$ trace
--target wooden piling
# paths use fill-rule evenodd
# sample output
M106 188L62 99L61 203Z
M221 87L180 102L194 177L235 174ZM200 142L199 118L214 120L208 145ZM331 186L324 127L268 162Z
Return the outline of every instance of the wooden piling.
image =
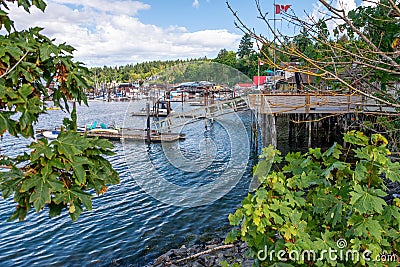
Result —
M150 105L147 101L146 106L146 111L147 115L145 116L147 116L146 121L146 142L150 143L151 141L151 137L150 120Z

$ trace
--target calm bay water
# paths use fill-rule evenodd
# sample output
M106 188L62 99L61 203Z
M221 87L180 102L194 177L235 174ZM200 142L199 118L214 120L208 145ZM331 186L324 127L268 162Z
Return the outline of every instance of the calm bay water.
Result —
M235 134L227 133L222 126L216 123L206 129L203 122L199 121L184 127L182 132L188 135L186 139L177 143L182 153L189 158L198 157L199 143L203 140L213 140L215 152L215 160L200 172L189 172L180 170L170 164L164 154L161 144L147 145L139 141L121 143L114 142L116 155L108 158L120 175L121 184L109 187L105 195L93 198L93 210L82 214L77 222L72 222L65 211L60 217L50 219L46 210L38 214L31 212L24 222L5 222L14 209L10 200L0 200L0 266L106 266L116 264L124 266L145 266L153 261L160 254L170 249L216 237L224 237L229 229L228 214L233 212L247 193L256 151L252 151L244 175L230 192L218 200L203 206L187 208L169 205L161 202L146 193L136 182L138 176L146 176L147 170L143 162L144 152L157 171L171 183L187 186L205 184L217 180L232 156L230 152L231 140L235 140ZM125 116L129 103L120 103L92 102L89 107L78 107L79 125L90 124L94 120L108 124L123 125ZM0 143L1 152L11 156L26 149L26 141L6 136ZM49 111L49 114L42 116L36 128L52 128L59 125L64 115L63 111ZM244 112L240 116L248 128L250 117L249 112ZM133 102L134 108L140 109L144 107L144 102ZM137 128L144 128L144 120L138 118ZM128 152L130 161L128 166L125 156ZM174 108L178 112L181 107L178 103Z

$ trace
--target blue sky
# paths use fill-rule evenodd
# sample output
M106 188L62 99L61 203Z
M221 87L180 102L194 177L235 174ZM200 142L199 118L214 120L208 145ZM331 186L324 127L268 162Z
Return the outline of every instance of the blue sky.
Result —
M234 26L234 17L228 9L224 0L77 0L47 0L48 6L45 13L33 9L30 15L15 7L11 8L11 17L15 20L18 29L34 26L40 26L45 28L43 33L59 42L65 42L78 49L74 54L75 58L90 66L111 66L131 64L153 60L180 59L204 57L214 58L222 48L237 51L239 43L243 33ZM246 24L269 37L265 25L257 18L258 14L254 0L230 0L229 2ZM281 0L275 4L292 4L292 11L301 18L307 13L318 15L319 7L316 0ZM263 9L272 19L274 10L273 0L260 0ZM334 7L341 1L353 7L356 5L355 0L332 0ZM277 22L278 29L289 30L287 23Z

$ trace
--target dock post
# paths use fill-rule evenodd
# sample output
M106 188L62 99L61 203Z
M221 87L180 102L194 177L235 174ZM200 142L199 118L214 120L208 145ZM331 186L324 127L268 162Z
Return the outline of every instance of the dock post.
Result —
M146 142L150 143L151 142L150 125L150 105L148 101L146 104L146 117L147 115L146 124L147 124L146 127Z
M276 126L277 120L278 118L276 114L274 114L271 116L273 121L272 122L272 138L271 142L274 147L277 148L277 144L278 142L277 137L277 133Z
M292 119L292 115L290 114L288 114L288 137L289 141L288 139L289 147L292 143L293 135L293 130L292 123L293 125Z
M307 122L308 126L308 147L311 147L312 143L312 120L311 122L312 118L312 115L310 114L308 118L309 121Z

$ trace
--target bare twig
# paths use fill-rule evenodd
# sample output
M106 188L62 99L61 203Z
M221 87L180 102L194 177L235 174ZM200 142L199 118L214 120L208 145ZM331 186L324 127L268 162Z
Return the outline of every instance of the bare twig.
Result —
M232 244L228 244L230 245L223 245L219 246L203 251L181 259L175 261L172 263L178 263L194 259L200 256L208 254L218 250L221 250L231 248L235 246ZM171 262L170 264L172 264Z
M17 67L27 55L28 55L29 51L25 51L27 52L20 58L16 64L9 69L6 70L0 77L1 78L5 77L7 75Z

